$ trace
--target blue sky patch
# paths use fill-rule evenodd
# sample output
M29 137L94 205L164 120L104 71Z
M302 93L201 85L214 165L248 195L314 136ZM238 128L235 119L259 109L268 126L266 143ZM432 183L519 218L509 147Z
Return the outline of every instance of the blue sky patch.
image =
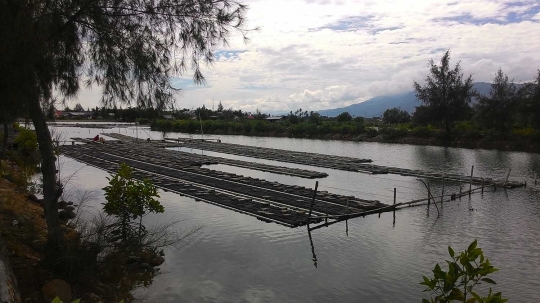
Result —
M320 27L314 28L309 29L310 32L323 30L328 29L335 31L355 31L361 29L370 27L369 23L375 19L375 16L369 15L367 16L352 16L346 17L329 24Z
M171 86L177 89L188 90L192 90L209 88L212 86L208 84L208 83L204 85L196 85L193 80L192 78L187 78L171 77Z
M217 60L235 59L239 57L239 54L246 52L245 50L239 51L241 50L223 50L221 51L216 51L214 54Z
M473 17L470 13L463 14L458 16L436 19L433 21L440 22L438 21L447 22L455 22L461 24L470 24L477 25L494 24L505 25L515 23L520 23L524 21L531 20L534 16L540 12L540 4L536 4L532 6L530 4L521 2L514 2L507 5L505 11L507 11L506 15L502 18L477 18ZM518 12L514 11L513 8L522 7L522 6L527 7L524 11Z

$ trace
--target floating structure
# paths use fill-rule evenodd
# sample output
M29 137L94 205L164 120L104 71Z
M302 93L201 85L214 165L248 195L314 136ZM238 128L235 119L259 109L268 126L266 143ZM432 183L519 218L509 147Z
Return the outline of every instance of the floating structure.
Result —
M452 182L470 183L478 185L493 186L509 188L514 188L526 186L524 182L508 180L508 176L504 179L483 178L476 176L468 176L455 174L425 171L369 164L373 160L317 154L259 147L247 146L235 144L204 141L206 140L193 140L182 138L173 140L176 142L182 143L184 147L244 156L263 159L277 160L277 161L315 166L340 170L374 174L395 174L405 176L411 176L421 178L441 180Z
M119 163L125 163L134 168L134 177L140 179L148 178L154 182L158 187L200 200L254 216L262 220L276 222L290 227L294 227L307 224L308 214L311 208L314 217L310 222L321 222L316 217L354 213L380 208L387 206L378 201L361 199L353 196L345 196L324 192L316 192L312 189L299 186L294 186L212 170L200 167L201 163L198 159L178 158L179 152L162 149L157 143L140 144L121 141L108 141L103 144L86 140L82 140L88 144L66 145L61 147L62 154L82 162L110 172L117 171ZM159 157L155 157L156 150L162 152ZM165 152L170 155L164 157Z
M141 139L134 141L130 140L126 141L126 138L130 139L133 137L117 134L103 134L119 140L125 143L139 142L138 146L131 146L137 148L140 152L144 152L145 156L149 157L166 159L169 161L187 163L198 163L193 165L214 164L221 164L250 169L279 174L311 179L318 178L324 178L328 176L328 173L302 169L252 162L244 161L213 156L201 155L193 153L175 150L172 153L166 150L155 148L156 147L168 148L179 147L183 147L183 145L178 143L162 140L145 140ZM125 149L126 145L122 145L117 148ZM83 141L89 139L82 139L77 139ZM151 143L151 145L146 144Z

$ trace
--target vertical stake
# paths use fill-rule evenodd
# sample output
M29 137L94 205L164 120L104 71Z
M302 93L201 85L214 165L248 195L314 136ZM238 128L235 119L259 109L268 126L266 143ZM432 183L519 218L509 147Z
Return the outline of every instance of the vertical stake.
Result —
M484 192L484 178L482 178L482 182L481 193L483 196Z
M462 185L460 185L460 194L459 197L461 201L462 193Z
M311 205L310 206L309 215L308 213L308 218L307 222L309 226L310 220L310 219L312 212L314 204L317 191L318 187L318 181L316 181L314 192Z
M471 196L472 186L472 182L474 169L474 165L472 165L471 170L470 182L469 187L469 197Z
M505 181L505 189L506 187L508 182L509 176L511 172L511 168L509 168Z
M397 192L395 187L394 189L394 194L393 205L397 204L396 203L396 196Z
M441 197L441 207L443 207L444 192L445 190L445 179L443 178L442 194Z

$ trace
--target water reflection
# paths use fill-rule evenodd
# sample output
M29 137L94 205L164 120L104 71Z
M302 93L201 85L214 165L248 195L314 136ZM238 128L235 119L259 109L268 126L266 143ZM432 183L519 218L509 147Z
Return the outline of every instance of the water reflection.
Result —
M163 193L162 197L166 212L150 219L158 221L174 216L189 221L188 225L205 225L204 236L194 245L181 250L168 252L164 263L167 273L156 277L146 291L148 302L251 302L256 301L281 302L416 302L422 295L421 276L429 273L435 263L447 258L447 245L464 250L475 238L495 266L502 269L496 273L497 289L516 302L534 302L540 300L536 287L540 282L540 204L536 195L522 189L504 191L500 188L495 191L486 188L483 195L463 196L454 203L445 203L443 216L436 220L437 209L431 204L428 210L430 217L426 220L426 207L407 208L400 210L400 225L396 221L396 214L350 219L343 224L328 224L328 227L306 232L303 228L291 229L274 224L264 223L252 217L169 193ZM389 144L299 140L288 138L258 138L239 136L220 136L223 142L375 159L375 164L410 168L443 167L464 174L470 174L471 165L475 165L475 175L505 177L510 165L512 169L511 179L528 175L532 178L531 172L540 170L540 155L523 153L500 155L493 151L461 149L444 148ZM391 204L390 190L398 187L398 203L410 198L427 197L425 186L414 178L394 175L376 176L322 169L331 175L323 181L329 192L338 192L338 188L389 196L373 196ZM107 174L94 168L86 167L78 173L81 188L100 190L104 185L99 183ZM299 180L282 176L274 176L276 181L313 187L313 180ZM79 170L83 165L75 161L66 163L66 172ZM439 181L430 184L434 196L443 189ZM459 192L458 185L446 183L445 192ZM88 130L78 128L73 130L85 132L74 136L85 137ZM267 174L257 173L257 178L267 178ZM161 134L148 131L157 139ZM102 131L91 129L93 136ZM223 166L217 168L225 170L235 169ZM184 134L170 134L175 138ZM372 197L362 193L363 198Z
M317 267L317 258L315 253L315 249L312 237L310 228L308 223L307 227L308 235L310 243L312 255L312 260L315 267L316 269Z

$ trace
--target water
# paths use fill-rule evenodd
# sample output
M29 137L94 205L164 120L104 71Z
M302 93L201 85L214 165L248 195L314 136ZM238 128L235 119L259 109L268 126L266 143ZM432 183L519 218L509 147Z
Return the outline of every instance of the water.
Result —
M270 223L265 223L249 216L167 192L161 192L161 200L166 210L164 214L148 216L147 223L178 219L183 220L181 227L205 226L196 238L180 248L166 250L166 262L161 267L163 273L154 279L153 285L141 291L148 302L418 302L426 295L419 284L424 274L429 276L435 263L448 258L447 246L451 245L456 251L465 249L475 238L494 265L501 270L492 276L499 283L493 288L515 302L540 302L540 294L536 291L540 285L540 197L528 189L490 191L444 205L439 219L435 207L406 208L397 212L394 227L392 212L348 220L348 236L344 222L313 231L311 242L306 227L293 229ZM431 169L468 175L473 164L475 175L503 178L511 167L511 179L532 178L534 171L540 172L540 155L536 154L403 145L234 136L219 136L223 142L374 159L375 164L417 169ZM321 190L380 200L384 203L392 203L393 188L397 188L397 201L401 202L426 196L425 186L414 178L391 175L375 176L278 162L278 164L327 172L331 176L319 180ZM92 191L94 199L87 204L88 209L98 211L103 201L102 189L107 183L107 173L63 157L63 177L75 174L71 180L71 192ZM313 186L315 181L221 165L207 167L286 183ZM140 138L160 139L162 134L145 129L129 127L105 130L135 136L136 130ZM93 137L102 130L64 127L57 129L70 136ZM446 183L446 192L459 192L459 185ZM432 182L433 192L440 193L441 182ZM239 157L202 151L206 154L234 158ZM169 137L190 136L183 134L168 134ZM264 163L277 163L272 161L248 159ZM311 243L317 256L315 263Z

